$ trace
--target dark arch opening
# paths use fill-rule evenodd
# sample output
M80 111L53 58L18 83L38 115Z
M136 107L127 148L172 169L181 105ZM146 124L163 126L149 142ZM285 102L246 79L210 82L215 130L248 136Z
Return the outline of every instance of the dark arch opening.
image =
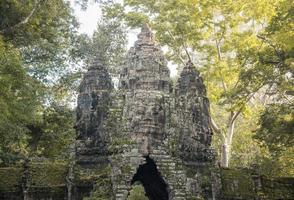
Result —
M141 182L145 190L146 196L147 196L149 200L168 200L168 192L167 188L168 186L163 179L157 169L155 162L148 156L145 157L146 163L142 165L140 165L136 173L133 177L131 184L132 184L138 181Z

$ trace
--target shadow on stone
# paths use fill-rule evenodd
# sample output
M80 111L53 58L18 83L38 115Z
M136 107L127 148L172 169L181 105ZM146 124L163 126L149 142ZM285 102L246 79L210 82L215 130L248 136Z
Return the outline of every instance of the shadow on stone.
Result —
M138 181L141 182L144 187L146 194L146 195L149 199L150 200L168 200L168 192L167 188L168 186L163 179L157 169L155 162L148 156L145 157L146 163L142 165L140 165L136 173L133 177L131 184L133 184Z

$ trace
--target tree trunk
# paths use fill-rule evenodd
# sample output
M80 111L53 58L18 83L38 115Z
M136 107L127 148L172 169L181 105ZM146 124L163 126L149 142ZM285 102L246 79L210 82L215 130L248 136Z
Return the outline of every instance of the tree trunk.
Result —
M228 146L225 142L222 146L221 153L221 166L224 167L228 167L229 161L229 154L228 156L229 152Z
M234 131L235 123L236 118L235 113L232 112L230 117L229 119L227 132L225 136L224 142L222 146L221 153L221 166L224 167L228 167L229 165L230 156L231 152L231 148Z

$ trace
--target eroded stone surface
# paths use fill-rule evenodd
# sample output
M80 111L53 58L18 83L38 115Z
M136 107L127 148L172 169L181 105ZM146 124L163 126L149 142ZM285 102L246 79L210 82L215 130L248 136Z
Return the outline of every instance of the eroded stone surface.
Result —
M176 105L178 117L181 128L180 129L180 136L179 140L180 144L180 156L187 162L195 162L213 160L214 158L213 152L210 148L212 135L212 131L210 125L209 102L206 96L206 90L203 81L195 67L191 62L188 62L182 71L178 80L176 88Z
M106 119L110 103L110 94L113 87L112 85L111 78L106 68L101 60L95 60L89 67L87 72L85 73L82 81L79 88L79 92L77 104L77 121L75 126L77 131L76 144L76 156L77 162L93 163L100 162L99 155L105 155L107 149L106 144L109 139L108 135L103 131L103 123Z
M90 68L81 85L81 92L78 102L78 134L77 141L85 146L77 147L77 155L81 155L81 152L92 150L97 148L107 152L107 158L111 167L111 182L112 194L110 198L121 200L127 199L129 192L134 181L139 181L144 185L146 194L152 200L161 197L165 199L191 199L196 198L213 199L213 193L211 171L215 164L214 154L210 147L212 133L210 127L209 104L202 80L192 63L188 63L182 72L174 90L170 78L170 73L165 59L159 45L155 42L153 34L147 24L142 29L134 46L129 50L120 76L119 87L118 91L111 90L110 78L102 64L95 65L99 67ZM89 160L97 160L96 166L100 164L98 160L103 154L86 154ZM148 172L150 163L154 163L152 170L155 166L157 171ZM90 194L100 194L98 187ZM148 173L155 177L154 180L149 179ZM110 96L113 101L110 106ZM81 163L82 169L85 164ZM204 179L206 184L202 184Z

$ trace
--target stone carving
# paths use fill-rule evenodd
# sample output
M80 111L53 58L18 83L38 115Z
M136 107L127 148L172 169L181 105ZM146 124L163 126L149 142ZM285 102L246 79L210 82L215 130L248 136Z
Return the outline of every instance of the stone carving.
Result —
M167 62L159 46L155 42L154 37L152 33L146 24L142 29L141 33L138 35L138 39L135 44L129 51L126 58L125 66L122 71L120 78L120 88L124 89L133 90L139 90L137 89L146 90L155 90L169 92L170 88L171 89L169 73L169 69L167 67Z
M145 155L149 154L153 146L157 142L161 143L165 135L164 130L166 115L165 104L165 95L170 93L171 89L169 70L167 67L167 63L159 46L155 42L154 37L148 26L146 24L142 29L134 46L129 51L126 58L125 65L120 76L120 89L124 90L125 97L124 116L128 121L129 127L130 137L140 144L140 151Z
M210 126L209 102L206 96L206 90L202 79L199 75L199 73L190 61L189 61L183 69L178 80L176 88L176 101L177 113L180 118L179 122L181 126L179 142L180 142L180 154L183 159L189 162L193 161L197 161L205 159L213 159L212 151L209 149L211 142L212 132Z
M110 103L110 94L113 87L112 85L111 78L104 65L102 60L97 59L92 62L84 76L79 88L79 92L77 104L77 122L75 126L77 133L76 141L77 155L77 160L82 162L91 162L94 160L91 156L98 154L105 154L106 148L106 144L108 137L103 131L103 123L106 119L107 114Z
M210 127L209 104L202 80L192 63L188 62L184 68L174 90L171 83L167 62L149 27L144 25L134 46L128 51L120 76L118 92L112 89L111 79L101 62L94 63L85 75L80 88L80 94L78 99L77 120L77 161L82 169L94 170L88 167L89 164L102 166L100 157L106 156L107 166L111 168L108 177L111 176L111 184L109 183L112 193L108 198L112 199L123 200L127 199L132 184L141 183L144 187L147 197L151 200L186 199L197 198L213 199L215 193L211 183L204 187L202 183L203 178L212 181L210 171L215 165L214 155L210 147L212 133ZM90 195L106 193L97 192L102 186L100 181Z

